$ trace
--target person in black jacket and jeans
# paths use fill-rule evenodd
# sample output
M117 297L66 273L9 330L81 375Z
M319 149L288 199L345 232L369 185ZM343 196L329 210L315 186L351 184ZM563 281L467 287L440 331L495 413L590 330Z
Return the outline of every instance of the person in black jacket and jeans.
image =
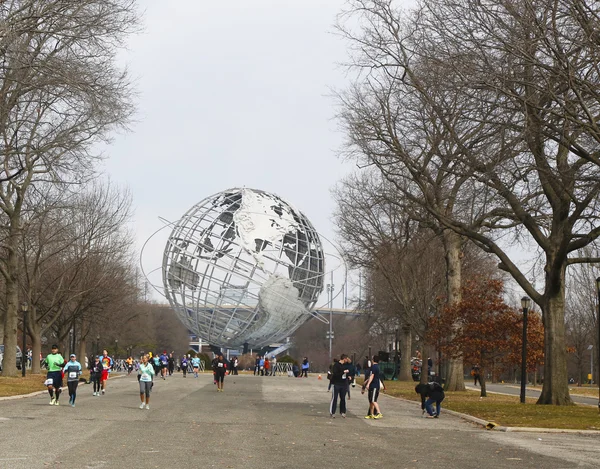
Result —
M346 393L348 388L347 385L347 375L349 371L347 365L347 354L342 354L339 361L332 366L331 375L331 379L330 381L333 388L332 394L332 398L330 406L330 417L335 418L338 396L340 400L340 414L344 419L346 416Z
M445 399L445 394L443 388L438 382L433 382L428 384L428 386L426 394L428 398L425 403L427 414L427 418L438 418L440 413L441 407L441 402ZM432 406L434 402L436 405L436 411L434 414Z

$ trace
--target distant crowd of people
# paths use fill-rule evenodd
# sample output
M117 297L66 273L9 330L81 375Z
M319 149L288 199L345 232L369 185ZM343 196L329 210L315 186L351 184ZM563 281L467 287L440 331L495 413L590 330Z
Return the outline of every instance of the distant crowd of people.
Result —
M356 384L356 378L363 372L364 376L361 394L367 394L369 405L365 419L379 419L383 417L378 401L380 390L385 389L383 375L380 369L378 356L366 357L362 366L353 363L351 358L345 353L333 361L327 374L328 388L332 393L329 409L330 418L335 418L339 402L339 412L342 418L346 418L347 408L346 398L350 399L352 389ZM135 360L130 356L124 362L128 376L136 371L139 385L140 409L150 410L150 398L155 379L159 377L164 380L173 375L176 370L182 372L184 379L190 371L197 379L201 365L201 359L197 356L184 355L177 360L174 354L164 351L160 355L150 352L142 356L140 360ZM69 397L69 405L75 407L78 386L83 369L75 354L70 354L68 361L59 353L57 345L52 345L51 352L43 361L48 371L45 383L50 397L50 405L59 406L63 383L66 381ZM92 396L100 396L106 393L109 376L114 367L115 362L108 354L107 350L103 350L102 355L92 357L87 367L90 373L90 382L93 387ZM441 403L445 397L443 388L438 382L416 384L415 392L420 395L423 417L438 418L441 411ZM224 392L225 377L230 374L238 375L239 360L236 355L227 360L222 353L216 353L211 364L214 382L217 392ZM256 356L253 374L257 376L277 376L277 360L275 355ZM299 364L293 363L289 376L300 378L308 378L310 363L306 356ZM479 366L473 366L472 374L476 383L479 377Z

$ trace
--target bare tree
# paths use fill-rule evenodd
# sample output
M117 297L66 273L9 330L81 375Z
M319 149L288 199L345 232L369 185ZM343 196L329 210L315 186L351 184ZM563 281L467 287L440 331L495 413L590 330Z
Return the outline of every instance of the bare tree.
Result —
M577 370L577 383L581 384L585 375L584 370L588 370L588 362L591 353L598 354L598 328L596 278L598 274L597 269L590 264L578 264L571 268L568 276L565 314L566 318L567 345L573 350L571 356ZM580 253L580 257L592 257L596 255L593 250L589 248ZM597 378L598 362L592 373ZM587 350L591 344L593 350Z
M6 307L4 322L5 363L14 362L19 304L19 274L18 247L22 232L22 211L31 187L43 181L65 184L81 181L92 174L94 161L98 158L98 142L105 141L113 130L126 124L132 113L132 89L129 74L117 66L116 54L126 37L138 28L138 14L135 0L15 0L0 4L0 136L1 140L0 211L6 234L0 246L0 273L6 282ZM12 366L4 366L3 374L12 375L17 372Z
M338 206L335 216L339 235L345 255L351 266L365 269L367 273L367 302L382 330L399 329L402 333L403 352L400 367L400 377L405 380L410 380L411 336L425 337L429 317L435 309L437 300L440 296L444 277L444 270L439 267L443 252L439 239L433 231L421 228L414 220L417 215L411 212L411 207L395 198L396 191L369 171L348 177L339 184L334 192L334 197Z
M595 159L597 144L591 133L599 102L590 90L597 90L600 79L591 56L597 56L598 5L580 1L458 1L423 0L416 11L407 14L396 8L394 0L356 1L351 4L361 26L359 34L347 33L358 52L354 63L368 72L350 102L361 111L362 124L354 117L350 143L399 188L417 187L428 211L445 227L469 239L498 258L500 265L542 309L545 332L544 384L539 404L571 404L567 382L564 319L566 266L599 259L577 256L577 252L600 237L598 222L600 175ZM454 195L472 203L474 211L469 216L444 210L432 200L430 189L421 182L440 169L456 178L464 177L467 190ZM543 257L545 281L542 290L537 290L508 250L517 243L538 248ZM429 154L428 173L418 174L410 168L410 160L422 161ZM443 164L452 156L453 167Z
M81 325L79 335L85 340L86 322L90 324L90 317L97 319L107 303L113 305L121 299L131 299L135 290L135 274L132 250L133 239L124 227L131 215L130 208L131 198L128 193L108 183L95 182L86 189L74 194L59 193L50 186L48 191L40 194L27 215L21 249L23 275L20 282L23 296L28 302L28 332L31 338L33 356L38 356L41 350L41 337L47 330L54 330L58 342L62 342L77 323ZM33 371L38 371L38 364L34 362Z

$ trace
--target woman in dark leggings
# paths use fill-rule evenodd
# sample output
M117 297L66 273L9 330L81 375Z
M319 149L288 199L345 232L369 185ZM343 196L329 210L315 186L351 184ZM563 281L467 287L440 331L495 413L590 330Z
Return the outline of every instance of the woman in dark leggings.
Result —
M215 382L217 385L217 392L223 392L224 379L227 369L227 364L222 354L219 353L213 365L213 369L215 378Z
M76 394L80 373L81 375L82 369L80 363L76 361L76 355L71 353L69 362L65 365L64 370L65 377L67 378L67 382L68 390L70 398L69 403L73 408L75 405Z
M101 382L100 384L103 367L99 357L97 355L89 366L90 374L90 380L93 384L93 396L100 396Z

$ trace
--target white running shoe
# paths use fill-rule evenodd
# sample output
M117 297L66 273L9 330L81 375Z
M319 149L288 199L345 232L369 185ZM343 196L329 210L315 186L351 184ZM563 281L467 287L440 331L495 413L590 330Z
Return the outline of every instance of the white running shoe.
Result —
M149 404L146 404L145 406L146 410L150 410L150 408Z
M144 403L141 403L139 407L140 409L144 409L145 405Z
M55 403L55 399L56 398L52 397L50 402L49 405L54 405Z
M101 392L103 396L105 393L105 389L101 389L103 390Z

